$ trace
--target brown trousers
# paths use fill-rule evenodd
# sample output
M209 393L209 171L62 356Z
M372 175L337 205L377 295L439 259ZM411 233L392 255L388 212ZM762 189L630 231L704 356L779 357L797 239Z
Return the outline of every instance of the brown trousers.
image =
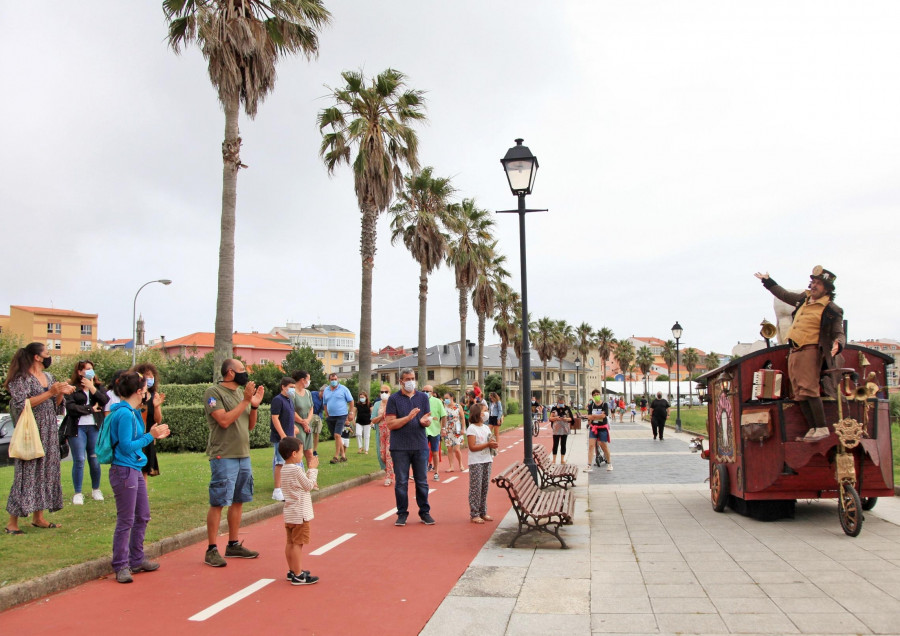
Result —
M791 383L794 400L803 400L820 397L819 385L821 372L818 349L815 345L798 351L791 351L788 357L788 375Z

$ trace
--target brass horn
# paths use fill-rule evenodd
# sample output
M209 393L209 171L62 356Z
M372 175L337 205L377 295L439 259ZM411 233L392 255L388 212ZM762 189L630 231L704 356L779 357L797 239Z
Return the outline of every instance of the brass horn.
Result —
M769 340L776 336L777 330L774 324L765 319L761 323L761 328L760 333L761 337L765 339L768 347Z

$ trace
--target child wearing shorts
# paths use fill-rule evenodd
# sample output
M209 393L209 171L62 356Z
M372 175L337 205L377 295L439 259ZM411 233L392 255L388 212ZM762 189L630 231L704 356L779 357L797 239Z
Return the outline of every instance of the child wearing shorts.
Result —
M309 461L309 470L304 472L301 462L303 457L299 440L294 437L287 437L279 441L278 449L285 462L282 472L282 488L284 496L284 504L283 513L286 532L286 544L285 553L289 568L286 580L293 585L307 585L316 583L319 578L310 574L309 570L301 570L302 547L310 542L310 522L314 518L310 491L316 486L318 457L314 455Z

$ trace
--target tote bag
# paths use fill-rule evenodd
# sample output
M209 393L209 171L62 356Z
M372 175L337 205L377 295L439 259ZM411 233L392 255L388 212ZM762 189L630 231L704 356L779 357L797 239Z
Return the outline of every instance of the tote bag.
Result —
M33 412L30 400L26 400L23 410L14 429L9 448L9 456L23 460L32 460L43 457L45 454L38 428Z

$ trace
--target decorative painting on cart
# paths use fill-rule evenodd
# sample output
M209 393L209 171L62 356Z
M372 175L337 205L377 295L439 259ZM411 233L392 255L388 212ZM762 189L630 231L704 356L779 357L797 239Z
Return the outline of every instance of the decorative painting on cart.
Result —
M721 384L717 383L715 388L716 454L717 462L724 462L733 463L735 459L734 428L734 421L732 401L727 393L722 390Z

